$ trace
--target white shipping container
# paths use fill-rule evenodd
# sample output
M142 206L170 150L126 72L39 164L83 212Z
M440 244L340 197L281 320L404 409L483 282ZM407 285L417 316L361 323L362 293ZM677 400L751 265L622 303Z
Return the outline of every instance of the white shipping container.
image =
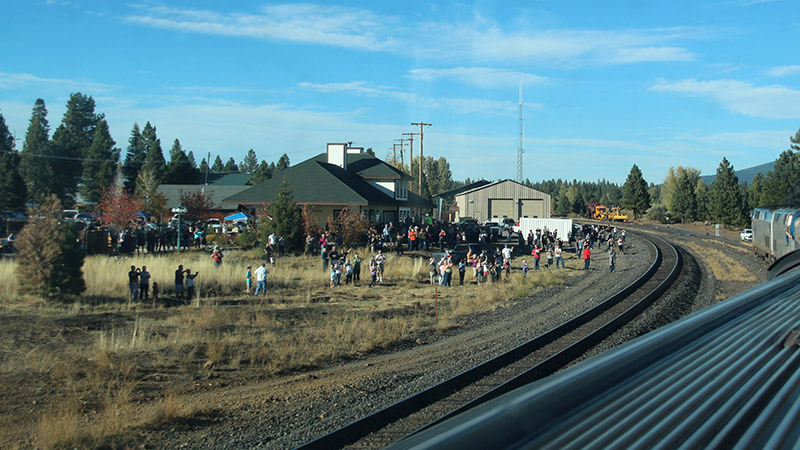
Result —
M518 225L513 228L516 232L521 233L523 238L526 238L530 230L535 234L537 229L544 231L546 229L551 232L557 231L557 237L566 242L573 227L573 223L572 219L564 218L520 218L518 224Z

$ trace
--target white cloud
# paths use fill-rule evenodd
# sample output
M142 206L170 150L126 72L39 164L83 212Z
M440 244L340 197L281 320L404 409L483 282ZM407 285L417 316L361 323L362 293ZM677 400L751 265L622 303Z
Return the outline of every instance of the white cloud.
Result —
M482 88L505 89L513 88L522 82L526 85L543 84L549 82L548 78L528 73L506 69L483 67L455 67L453 68L439 69L429 68L409 70L409 76L414 79L430 82L438 80L454 80L462 84Z
M53 78L47 78L25 73L12 73L0 72L0 89L19 89L23 88L48 89L82 91L103 93L115 90L116 86L88 81Z
M720 80L700 81L693 79L670 82L662 79L657 81L651 89L658 92L672 92L708 98L720 103L731 112L757 117L776 119L793 119L800 118L800 91L779 85L765 86L756 86L748 82L733 80Z
M375 51L380 50L394 49L398 47L396 40L385 35L384 29L400 27L397 23L390 18L383 17L363 9L315 4L301 4L270 5L263 7L259 13L224 13L207 10L186 9L144 6L139 6L139 13L126 17L127 21L157 28L179 31L214 35L247 37L259 39L278 40Z
M404 103L431 109L446 109L456 113L467 114L477 113L490 114L505 114L516 109L515 103L481 99L467 98L448 98L444 97L430 98L384 86L371 86L362 80L346 83L314 83L304 82L299 84L300 87L322 93L341 93L369 97L386 97ZM540 107L534 104L528 106Z
M507 30L498 24L480 17L470 22L406 22L399 17L384 15L366 9L305 3L263 6L258 12L225 13L209 10L171 8L160 6L137 6L137 12L125 18L129 22L146 26L182 32L296 42L350 49L410 54L423 60L464 60L483 62L524 62L529 64L571 66L625 64L645 62L695 61L696 55L679 44L684 41L703 38L718 31L703 27L683 27L621 30L563 29Z
M778 66L771 68L766 71L767 75L775 77L779 77L792 76L800 74L800 65L789 65L785 66Z

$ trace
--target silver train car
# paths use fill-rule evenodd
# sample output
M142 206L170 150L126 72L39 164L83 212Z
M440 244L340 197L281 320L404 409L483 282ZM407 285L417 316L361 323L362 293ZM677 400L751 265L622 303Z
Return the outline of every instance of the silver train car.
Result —
M793 251L800 248L800 237L796 231L800 231L800 208L755 208L751 216L751 227L753 231L753 238L752 242L755 253L760 257L771 263Z

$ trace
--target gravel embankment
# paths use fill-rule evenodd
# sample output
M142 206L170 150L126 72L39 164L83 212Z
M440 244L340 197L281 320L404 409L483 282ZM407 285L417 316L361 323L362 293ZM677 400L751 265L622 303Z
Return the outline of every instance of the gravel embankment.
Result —
M184 424L172 424L163 429L143 432L141 444L146 448L199 448L234 449L264 446L268 448L294 448L459 373L516 346L595 305L631 282L647 268L652 258L649 244L629 234L633 248L618 257L616 271L609 275L606 254L596 251L589 273L574 269L564 285L546 288L531 297L510 302L507 306L493 311L463 318L458 327L441 333L430 333L418 339L416 345L393 352L302 374L259 381L247 385L208 391L200 400L212 406L216 412ZM721 293L742 290L742 283L720 283L710 277L701 259L686 257L686 272L679 280L679 288L633 324L599 346L596 353L713 303ZM692 236L670 236L665 237L679 244L681 239L696 239ZM741 255L726 247L732 257L743 259ZM753 272L764 269L757 262L752 265Z

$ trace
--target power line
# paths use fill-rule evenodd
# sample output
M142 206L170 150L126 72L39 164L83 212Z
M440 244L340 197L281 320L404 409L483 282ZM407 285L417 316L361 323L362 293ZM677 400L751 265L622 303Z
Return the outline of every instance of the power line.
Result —
M118 164L119 160L105 159L83 158L77 157L72 157L52 155L43 154L27 153L18 152L15 150L0 150L0 153L17 153L21 156L32 156L44 158L64 160L81 161L106 162L114 162Z

